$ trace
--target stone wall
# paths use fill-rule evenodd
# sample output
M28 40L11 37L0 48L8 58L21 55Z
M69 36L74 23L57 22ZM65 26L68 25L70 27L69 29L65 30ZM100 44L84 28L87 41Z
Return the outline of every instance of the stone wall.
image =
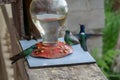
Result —
M86 32L89 33L101 33L101 31L104 26L104 0L66 0L68 4L69 10L67 19L66 23L67 29L68 29L74 33L78 33L80 29L79 28L79 24L85 24L86 28ZM88 45L89 49L91 50L95 47L101 49L102 45L102 38L100 37L95 37L97 38L92 39L94 38L88 40L87 44L88 42Z
M66 0L68 4L69 9L68 16L66 24L68 28L74 32L79 31L79 24L85 24L85 25L87 29L87 31L91 32L88 30L91 29L89 30L93 29L97 29L105 27L104 26L104 0Z

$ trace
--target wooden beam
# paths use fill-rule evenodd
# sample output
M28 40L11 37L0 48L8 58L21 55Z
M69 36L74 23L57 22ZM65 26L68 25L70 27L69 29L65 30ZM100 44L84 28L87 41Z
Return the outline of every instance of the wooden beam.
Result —
M19 36L18 38L20 39L22 36L25 36L24 24L23 15L23 4L22 0L17 0L17 1L12 3L12 11L14 24Z
M16 2L16 0L0 0L0 4L10 4L8 3Z
M26 35L30 36L29 35L35 35L36 37L40 37L40 35L38 35L39 33L38 30L33 23L31 19L31 16L30 16L30 11L29 11L30 10L30 4L32 0L23 0L23 12L24 12L23 17L24 17L25 33L26 33ZM37 35L36 35L37 34Z
M8 14L4 5L1 6L1 7L5 20L7 27L9 35L10 33L10 38L11 44L10 44L12 48L11 51L12 49L12 54L10 55L14 55L20 52L21 49L19 45L17 35L17 31L14 29L17 29L13 26L15 25L12 25L8 16ZM23 60L21 60L21 62L20 60L18 64L17 62L14 66L13 64L14 70L15 80L19 80L17 79L19 78L23 80L28 80L28 76L27 75L24 67Z
M0 42L0 80L8 80L7 72L6 69L5 62L3 56L1 43L1 39Z

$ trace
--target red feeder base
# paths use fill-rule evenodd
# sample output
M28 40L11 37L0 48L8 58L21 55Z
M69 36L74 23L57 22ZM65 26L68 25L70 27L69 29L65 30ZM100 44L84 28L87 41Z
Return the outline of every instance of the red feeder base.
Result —
M47 46L43 45L42 42L37 43L36 45L38 48L34 50L33 51L31 55L34 57L38 57L49 58L60 58L68 55L72 53L73 51L72 47L68 45L64 44L66 43L61 42L57 42L57 44L53 46L54 45L50 46L51 45Z

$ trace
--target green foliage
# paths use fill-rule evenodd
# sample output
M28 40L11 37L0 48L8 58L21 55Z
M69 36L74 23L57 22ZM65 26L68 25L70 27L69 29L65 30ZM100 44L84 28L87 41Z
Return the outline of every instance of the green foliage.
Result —
M112 7L114 6L112 6L115 0L105 0L104 4L105 2L105 11L112 11Z
M106 76L107 76L109 80L120 80L120 74L116 73L113 72L111 67L114 62L115 57L116 59L116 54L117 56L119 52L120 54L120 51L118 51L114 48L116 48L116 45L117 43L120 30L120 11L115 12L111 9L115 6L113 6L115 0L105 0L105 26L103 30L103 44L102 51L103 51L101 56L98 56L98 50L96 49L92 51L92 54L94 58L95 58L98 65Z
M113 75L114 73L111 69L111 67L114 61L114 59L119 52L115 50L115 47L117 43L120 29L120 15L118 10L118 13L112 11L113 4L115 0L106 0L105 3L105 28L103 30L103 45L102 49L103 53L102 51L103 54L100 60L102 60L97 62L99 66L100 66L102 70L109 79L109 80L114 80L116 78L116 77L119 78L119 79L116 80L120 80L120 79L119 77L117 76L115 77L114 75L114 79L113 79ZM120 77L120 74L116 74L119 75Z
M110 76L110 80L120 80L120 74L116 73L111 74L108 76Z
M116 46L118 39L120 28L120 16L119 11L115 12L112 11L113 5L115 0L106 0L105 3L105 18L106 16L105 21L105 28L103 30L103 46L102 48L103 54L101 58L101 62L99 61L97 62L99 66L100 66L102 70L108 78L110 80L120 80L120 74L117 74L112 71L111 67L114 62L114 59L119 52L120 51L116 51Z
M106 51L108 52L100 56L98 56L98 49L95 49L91 52L93 57L95 58L98 65L101 69L104 74L106 75L109 80L120 80L120 74L114 73L111 68L112 65L116 56L120 53L120 51L116 50L112 50Z
M113 5L116 0L105 0L105 29L104 27L103 34L104 34L103 37L103 53L105 54L107 51L115 48L117 42L120 29L120 13L119 15L120 11L115 12L111 10L113 9L111 8L115 7Z
M103 53L106 53L108 50L113 49L115 48L118 38L120 27L120 15L119 15L115 13L106 13L106 18L105 23L106 21L105 27L103 31L103 35L104 33L103 38Z

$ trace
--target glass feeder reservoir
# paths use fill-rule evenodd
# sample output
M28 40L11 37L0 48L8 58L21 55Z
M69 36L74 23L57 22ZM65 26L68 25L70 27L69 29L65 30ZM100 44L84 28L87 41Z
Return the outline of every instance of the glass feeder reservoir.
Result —
M40 34L42 37L42 42L37 43L36 46L39 47L32 52L32 56L36 57L53 58L58 58L63 57L67 55L72 53L72 49L71 46L65 44L64 42L58 41L58 36L60 28L63 26L68 12L68 9L67 4L65 0L32 0L30 7L30 10L31 18L34 24L40 33Z

